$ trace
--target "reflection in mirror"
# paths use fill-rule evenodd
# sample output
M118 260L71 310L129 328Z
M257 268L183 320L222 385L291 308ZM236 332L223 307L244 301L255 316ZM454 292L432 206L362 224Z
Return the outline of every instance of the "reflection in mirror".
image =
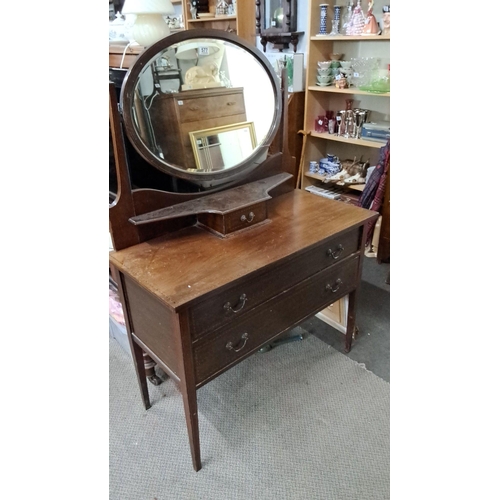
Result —
M200 37L183 39L154 52L140 67L139 73L123 86L122 104L129 106L123 109L125 122L131 139L143 156L155 166L169 174L194 181L207 179L211 180L210 172L217 172L226 177L232 175L226 171L252 168L265 159L268 147L277 130L281 107L275 75L271 67L255 54L256 50L248 49L236 42L226 39L230 36ZM217 140L222 140L221 145L229 136L234 152L227 147L219 147L221 161L208 163L206 153L192 147L190 133L216 129L222 126L227 132L217 134ZM175 35L165 38L165 43L180 39ZM248 125L237 132L238 126L243 123ZM245 135L251 140L237 142ZM209 151L214 154L218 148L212 147ZM205 141L213 140L206 136Z
M232 167L242 162L245 158L249 157L256 146L256 141L255 128L253 122L244 122L237 124L190 132L190 138L196 163L196 167L195 171L210 172Z

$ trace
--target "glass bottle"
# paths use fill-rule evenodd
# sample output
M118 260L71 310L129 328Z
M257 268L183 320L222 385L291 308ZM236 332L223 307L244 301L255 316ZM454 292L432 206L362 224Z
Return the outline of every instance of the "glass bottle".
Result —
M330 35L340 35L341 7L342 6L336 5L334 7L334 18L332 21L332 29L330 33Z
M352 16L353 8L353 4L352 0L349 0L348 4L342 17L341 32L342 36L347 34L347 28L351 20Z

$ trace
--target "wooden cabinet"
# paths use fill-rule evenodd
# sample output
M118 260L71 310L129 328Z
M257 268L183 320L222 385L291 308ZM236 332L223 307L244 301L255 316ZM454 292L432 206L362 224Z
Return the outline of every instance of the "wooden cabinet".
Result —
M307 135L301 174L301 188L306 189L311 186L330 187L334 183L325 183L325 176L309 172L309 161L318 161L330 154L337 156L342 160L355 159L370 162L371 167L376 165L379 158L380 150L386 143L370 140L349 138L315 130L316 117L325 115L327 110L335 112L348 108L347 100L351 100L351 109L360 108L369 110L368 122L390 121L390 92L374 93L356 87L338 88L333 84L329 86L317 86L318 62L331 60L330 54L335 53L343 54L342 60L361 57L367 58L371 57L380 59L380 68L385 68L389 64L390 44L390 37L381 35L371 36L319 35L320 27L320 4L324 4L323 0L309 0L309 38L307 44L306 90L305 95L304 129ZM347 303L335 304L318 314L320 318L340 330L345 331ZM356 200L361 194L365 185L335 186L342 191L346 200ZM388 185L386 191L386 203L384 211L387 215L387 222L384 227L382 246L383 252L388 254L388 210ZM383 0L375 0L374 12L377 21L381 21ZM327 14L328 32L333 18L333 4L329 4ZM340 5L345 8L347 1L341 0ZM366 12L366 1L362 1L362 5Z
M216 10L217 0L208 0L209 13L202 13L200 17L196 19L192 19L189 0L182 0L184 23L186 29L205 28L218 29L234 33L246 40L250 44L255 45L255 3L250 0L238 0L235 15L216 15Z
M149 111L154 130L159 131L163 129L165 122L164 117L169 116L168 128L157 134L154 139L161 152L168 156L170 162L180 165L196 165L189 133L195 131L247 121L243 93L243 88L221 88L190 90L172 94L161 94L155 98Z
M153 359L163 371L179 384L183 397L194 469L201 469L201 461L196 390L254 353L334 300L347 294L354 299L360 277L365 227L377 214L358 208L335 203L330 216L324 215L311 224L311 218L318 213L326 214L329 202L297 189L269 200L269 217L272 223L234 234L231 238L219 238L196 225L165 237L159 237L109 254L111 266L116 268L131 349L136 361L136 367L145 409L151 407L143 356L143 351ZM346 339L346 350L350 350L354 323L354 310L347 312L351 318Z
M128 45L121 43L109 42L109 68L121 68L126 69L130 68L135 61L138 55L144 50L144 46L134 45Z
M143 136L149 136L149 129L138 128L140 108L134 105L139 76L151 57L150 52L140 55L126 79L120 115L114 84L109 85L110 138L116 165L119 195L109 208L109 227L115 251L110 252L110 266L117 281L130 346L144 407L151 407L148 385L149 360L153 360L177 385L182 395L193 466L198 471L201 467L200 432L198 421L197 390L210 381L345 295L350 296L345 351L350 351L355 322L355 302L360 279L367 228L377 217L377 213L342 203L334 203L293 187L291 156L285 148L267 158L267 144L263 143L243 161L232 181L226 172L213 172L208 180L222 183L209 189L186 193L132 188L129 162L126 153L123 132L146 160L156 165L157 151L144 147ZM228 101L219 101L216 87L197 91L184 91L171 96L171 109L164 112L166 124L157 135L168 135L188 122L201 129L201 120L219 119L238 107L239 89L222 90ZM281 128L283 146L287 144L286 107L276 79L272 78L273 102L263 99L252 103L254 113L266 113L271 107L282 112L274 114L268 130ZM214 234L214 229L199 218L206 214L238 219L253 225L230 227L231 234ZM170 167L167 173L201 184L207 177ZM254 224L249 212L244 220L244 210L253 210L253 206L266 207L266 219ZM180 41L191 41L200 35L187 30L176 37ZM142 109L151 110L160 96L155 92ZM256 50L249 50L258 65L265 65L264 57ZM217 31L223 41L234 42L236 36ZM165 39L156 46L159 54L168 47L170 40ZM270 198L266 186L279 180ZM181 109L191 97L193 109ZM265 88L265 78L256 87ZM249 72L244 66L241 79Z

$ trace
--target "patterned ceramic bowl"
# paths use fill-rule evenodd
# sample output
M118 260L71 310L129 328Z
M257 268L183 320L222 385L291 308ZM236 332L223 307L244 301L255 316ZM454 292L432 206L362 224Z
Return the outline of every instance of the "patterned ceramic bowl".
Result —
M332 77L328 75L323 75L325 76L317 76L317 81L320 83L330 83L332 79Z
M332 61L319 61L317 64L320 69L325 69L330 68L331 62Z

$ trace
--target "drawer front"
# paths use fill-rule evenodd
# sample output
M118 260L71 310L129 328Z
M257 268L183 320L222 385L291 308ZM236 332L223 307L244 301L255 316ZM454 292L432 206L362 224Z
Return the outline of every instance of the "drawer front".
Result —
M275 267L270 271L261 272L222 292L192 307L189 313L190 328L193 340L228 323L281 292L286 290L312 275L351 255L359 249L360 239L360 230L357 228L339 236L335 236L303 254Z
M198 122L205 119L240 114L245 114L245 108L243 95L241 94L233 94L209 97L202 97L189 99L177 99L180 122L183 123L194 121Z
M235 231L247 228L263 221L267 218L267 208L266 201L253 205L225 215L209 213L199 214L198 217L198 222L223 235L226 235Z
M194 347L196 382L198 384L203 382L240 361L269 341L277 335L298 324L305 319L356 288L359 257L355 257L330 267L256 308L248 314L196 343Z

